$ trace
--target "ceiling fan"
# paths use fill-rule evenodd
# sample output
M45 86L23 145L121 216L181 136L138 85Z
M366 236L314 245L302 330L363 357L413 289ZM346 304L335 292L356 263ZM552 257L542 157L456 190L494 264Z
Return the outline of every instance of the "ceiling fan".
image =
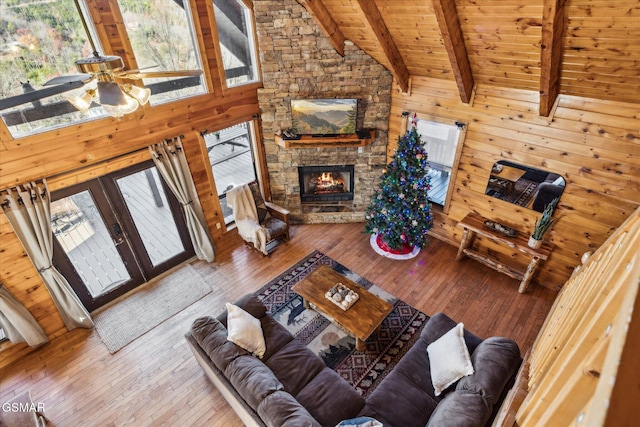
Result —
M202 70L190 70L147 72L140 70L126 70L122 58L118 56L103 56L98 53L83 14L78 0L73 0L86 33L93 52L92 56L75 61L76 67L81 74L65 75L52 78L43 84L46 88L36 90L28 83L22 83L24 94L8 97L0 100L0 111L20 105L31 102L37 107L40 99L66 92L86 85L84 95L68 99L71 104L82 112L87 112L93 101L99 103L108 114L117 118L135 111L139 106L147 103L152 92L148 89L131 83L126 80L140 80L146 78L156 78L198 76L202 74ZM87 85L95 81L96 85Z

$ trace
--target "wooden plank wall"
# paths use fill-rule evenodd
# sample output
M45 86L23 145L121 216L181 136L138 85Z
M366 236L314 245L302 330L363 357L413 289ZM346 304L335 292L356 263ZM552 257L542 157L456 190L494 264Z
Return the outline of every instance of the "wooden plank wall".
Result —
M591 96L603 99L637 102L640 97L640 50L637 43L640 38L640 2L632 0L609 0L605 1L581 0L568 0L565 5L565 29L561 78L561 93L583 96Z
M637 350L640 343L640 312L640 252L640 208L576 271L563 288L547 318L531 352L528 380L528 394L515 416L518 426L559 425L627 426L637 422L638 404L640 394Z
M51 191L91 179L150 158L146 147L164 139L184 135L183 144L210 231L218 245L224 238L225 226L205 145L199 133L205 130L214 131L245 121L250 121L258 111L256 90L216 100L209 95L145 111L143 117L124 118L119 122L112 119L99 120L45 134L7 142L0 152L2 159L2 188L36 179L47 178ZM46 334L51 338L64 334L66 330L37 272L28 258L3 212L0 216L0 280L27 308L44 328ZM13 345L6 341L0 345L0 367L32 350L24 344Z
M0 122L0 189L46 177L52 191L97 177L106 173L149 159L146 147L163 140L183 135L183 144L210 231L217 244L224 244L226 229L205 145L200 133L206 130L211 132L253 119L259 112L256 84L230 89L224 88L218 65L217 44L213 39L212 5L207 0L191 0L191 7L196 19L203 60L209 66L205 71L205 79L211 93L157 106L145 106L120 120L105 118L31 136L15 139L9 134L4 123ZM34 316L50 339L64 334L66 330L49 294L7 220L3 212L0 216L0 280ZM109 14L109 2L97 0L90 2L90 10L95 21L105 23L104 33L110 37L102 42L108 52L117 51L126 56L125 43L119 39L122 33ZM33 350L24 344L5 342L0 345L0 368Z
M636 104L589 99L561 95L554 115L548 119L537 115L539 96L536 92L513 89L502 89L478 84L473 105L462 104L454 82L413 76L411 94L402 94L396 87L393 92L388 155L392 154L402 129L402 111L416 112L420 118L449 119L467 123L467 130L448 215L437 213L432 234L455 244L459 243L462 230L456 225L470 210L524 232L530 232L539 213L484 195L492 163L504 159L558 173L568 182L556 213L559 220L545 237L556 244L551 257L542 266L536 280L547 287L558 289L566 281L584 253L598 248L611 234L640 204L640 107ZM517 253L481 240L476 243L493 252L497 257L525 265Z

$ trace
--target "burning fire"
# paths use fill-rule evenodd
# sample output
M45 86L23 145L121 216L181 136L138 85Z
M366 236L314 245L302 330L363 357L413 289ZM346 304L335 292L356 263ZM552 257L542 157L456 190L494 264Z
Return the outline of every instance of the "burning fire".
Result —
M341 176L335 178L331 172L323 172L323 173L310 181L316 186L315 193L326 193L345 192L345 186L344 181Z
M322 184L334 185L333 184L334 182L333 175L331 172L323 172L321 175L320 179Z

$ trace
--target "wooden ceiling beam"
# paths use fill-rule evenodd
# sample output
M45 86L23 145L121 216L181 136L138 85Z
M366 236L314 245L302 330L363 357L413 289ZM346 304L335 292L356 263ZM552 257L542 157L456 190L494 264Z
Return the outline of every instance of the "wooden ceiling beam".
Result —
M335 21L329 13L321 0L297 0L313 17L336 51L342 56L344 56L345 37Z
M409 86L410 74L404 60L401 55L374 1L370 0L357 0L360 7L374 33L384 52L389 64L390 70L402 92L409 92Z
M540 63L541 61L540 80L540 99L539 114L546 117L550 114L560 90L560 71L562 60L562 54L563 46L562 42L565 26L564 21L564 8L565 0L544 0L542 23L541 52Z
M455 0L432 0L434 9L438 22L444 45L448 54L454 76L457 84L461 100L465 103L471 102L474 84L474 80L456 8Z

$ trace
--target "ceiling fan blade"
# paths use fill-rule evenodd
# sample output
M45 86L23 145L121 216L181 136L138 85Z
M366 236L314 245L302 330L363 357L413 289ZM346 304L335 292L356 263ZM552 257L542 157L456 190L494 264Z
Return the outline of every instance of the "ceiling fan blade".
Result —
M95 77L91 74L74 74L72 75L68 75L58 76L51 79L44 83L43 86L49 86L62 84L71 83L78 81L83 82L83 84L88 82Z
M157 66L159 65L152 65L145 67L141 68L122 71L124 73L138 73L144 70L146 70L159 67Z
M147 78L156 78L175 77L194 76L198 76L202 74L202 70L182 70L178 71L169 71L147 72L136 72L128 71L122 72L117 74L116 77L137 80Z
M71 90L82 87L85 83L81 81L75 81L50 87L29 92L23 94L5 98L0 100L0 111L6 109L14 107L23 104L40 100L40 99L59 94Z

